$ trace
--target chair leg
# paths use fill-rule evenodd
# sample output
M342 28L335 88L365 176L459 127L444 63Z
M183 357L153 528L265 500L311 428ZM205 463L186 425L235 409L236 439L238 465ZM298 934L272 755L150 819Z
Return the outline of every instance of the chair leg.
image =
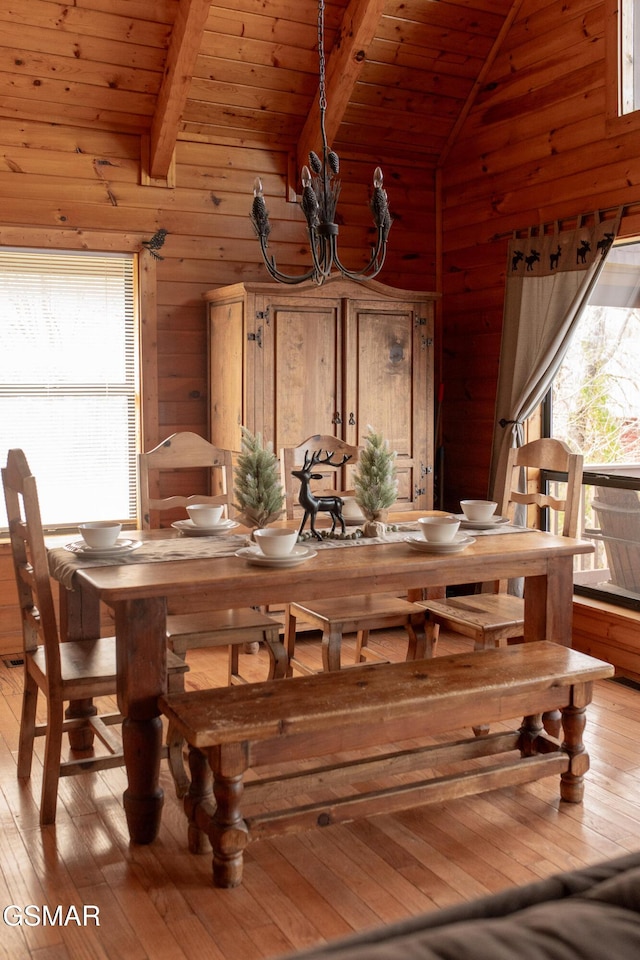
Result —
M286 650L284 644L280 641L279 629L276 625L273 629L266 629L263 631L264 643L270 658L270 666L268 675L268 679L277 679L286 677L289 662Z
M244 681L239 672L239 661L240 645L231 643L228 648L228 670L227 683L228 685L239 684Z
M177 798L181 799L188 793L190 786L190 780L186 772L184 758L185 740L177 730L173 723L169 723L166 740L168 766L174 782L174 786Z
M177 730L174 724L170 722L168 726L166 741L168 766L174 782L174 786L177 798L181 800L187 793L190 786L190 780L186 772L184 754L185 742L183 737ZM184 692L184 673L175 673L168 676L168 693L179 693Z
M29 674L25 672L19 739L17 774L18 778L29 778L31 774L36 721L36 713L38 693L38 687L35 681Z
M326 628L322 637L322 648L323 672L338 671L341 669L341 659L342 629L342 625L334 625Z
M40 819L41 826L55 823L61 758L63 725L63 702L49 700L47 706L48 711L46 740L43 773Z
M363 651L367 648L368 644L369 634L369 629L362 629L357 632L356 636L356 640L355 663L362 663L367 661L366 655Z
M297 620L291 609L291 605L286 605L285 612L284 637L288 664L286 675L290 678L293 674L293 669L291 665L295 655L296 631Z
M406 660L411 661L419 659L432 658L435 654L440 629L440 625L427 619L420 618L416 620L412 617L412 621L405 626L408 636L408 644Z

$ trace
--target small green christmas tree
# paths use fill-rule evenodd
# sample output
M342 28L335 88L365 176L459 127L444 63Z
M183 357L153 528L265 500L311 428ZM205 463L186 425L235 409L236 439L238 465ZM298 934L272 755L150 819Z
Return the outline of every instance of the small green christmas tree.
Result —
M279 478L279 465L270 442L263 446L261 434L254 435L243 426L241 451L234 472L234 485L235 507L239 512L241 521L247 526L262 528L278 518L282 512L284 501L284 493Z
M359 457L357 469L354 479L355 498L368 521L380 519L381 512L392 506L397 498L396 453L389 450L388 442L369 425L364 449Z

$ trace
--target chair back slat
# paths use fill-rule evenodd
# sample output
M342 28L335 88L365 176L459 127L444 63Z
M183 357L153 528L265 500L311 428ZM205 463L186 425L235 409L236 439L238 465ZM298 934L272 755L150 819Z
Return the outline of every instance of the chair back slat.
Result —
M7 465L2 471L3 484L9 524L9 533L22 622L24 652L32 651L42 645L45 651L48 681L51 687L61 684L61 674L59 650L59 634L52 594L36 481L32 475L24 452L19 449L13 449L8 452Z
M150 451L139 454L139 472L141 517L143 529L149 529L159 524L159 514L178 511L185 513L188 505L197 503L226 504L229 518L233 517L233 451L215 447L201 436L188 432L181 432L170 436ZM188 471L205 471L209 494L183 494L175 493L165 496L160 495L161 482L169 474L175 474L166 482L183 483L185 475L189 483ZM178 478L180 472L183 476Z
M583 455L573 453L564 442L553 438L543 438L509 450L504 493L500 509L501 515L512 516L514 505L519 504L538 508L538 512L545 507L563 515L561 535L572 537L577 536L583 469ZM567 472L566 495L562 498L551 496L541 487L541 477L544 471ZM522 490L522 477L524 471L526 491Z
M296 446L282 448L280 455L282 484L285 492L287 519L293 519L297 505L300 481L292 476L292 471L304 464L305 452L312 452L317 450L332 451L339 457L347 454L350 458L347 469L356 466L362 448L356 445L349 444L341 439L330 435L312 435ZM317 472L323 475L323 480L311 481L310 488L315 494L330 494L335 493L350 494L354 492L344 489L343 485L336 485L335 480L336 472L335 468L319 466Z

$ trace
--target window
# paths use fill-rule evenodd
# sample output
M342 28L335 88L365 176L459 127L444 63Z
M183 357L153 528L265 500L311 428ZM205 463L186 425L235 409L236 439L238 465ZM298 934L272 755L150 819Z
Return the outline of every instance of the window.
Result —
M0 326L0 458L6 463L6 451L13 446L22 448L37 479L43 522L48 529L68 527L88 519L135 520L137 511L136 460L138 425L138 387L134 257L126 255L101 255L1 249L0 254L0 301L3 305ZM6 529L6 510L2 501L0 525Z
M549 432L583 453L585 460L582 519L583 535L593 541L596 548L594 557L576 558L581 567L574 574L576 590L640 609L640 377L640 242L615 245L612 249L552 388L550 401Z
M621 0L619 8L619 112L623 115L640 109L640 11L636 10L636 0Z

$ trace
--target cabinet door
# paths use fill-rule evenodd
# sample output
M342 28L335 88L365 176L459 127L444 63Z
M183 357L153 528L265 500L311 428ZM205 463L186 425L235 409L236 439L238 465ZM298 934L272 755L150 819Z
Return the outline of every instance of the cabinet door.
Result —
M340 300L304 298L289 295L280 301L272 297L264 305L264 403L264 435L272 438L276 451L285 446L295 446L309 436L316 434L341 435L341 426L336 421L336 412L340 409L342 396L341 375L342 305Z
M209 309L209 360L210 406L210 439L215 446L238 451L241 445L241 425L246 424L252 430L251 415L247 408L247 387L252 378L251 371L247 369L245 353L247 338L244 303L241 299L230 303L211 303Z
M348 442L361 444L370 426L387 439L391 448L397 452L398 504L426 510L432 506L432 469L428 454L432 447L432 422L430 395L433 344L431 318L418 304L351 301L348 305L345 362L345 438Z

